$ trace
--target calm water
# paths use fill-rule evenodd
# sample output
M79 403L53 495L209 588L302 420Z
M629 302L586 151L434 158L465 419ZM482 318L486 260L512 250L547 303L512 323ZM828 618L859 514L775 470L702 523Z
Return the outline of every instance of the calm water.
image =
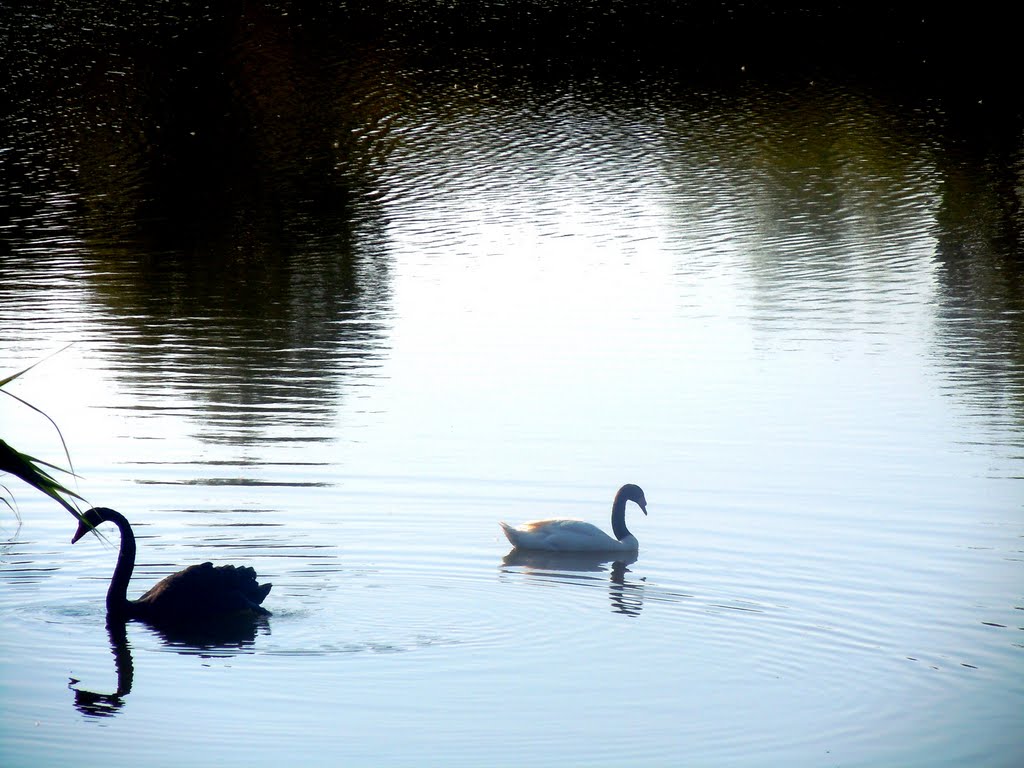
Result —
M18 21L3 28L21 58L0 155L0 376L71 344L10 387L59 423L85 498L128 514L140 539L133 595L177 568L206 560L251 564L275 586L266 603L274 615L247 634L207 641L164 636L138 623L108 634L102 599L116 554L117 532L71 545L72 518L10 477L2 479L17 510L0 510L0 765L450 765L1017 766L1024 756L1024 292L1019 243L1023 155L979 114L951 113L950 101L831 79L698 81L659 67L612 76L608 61L528 67L492 41L443 54L370 23L341 44L266 7L223 29L207 20L179 35L155 7L152 17ZM651 516L629 515L641 551L633 562L513 557L497 522L572 515L607 527L612 494L625 481L645 488ZM60 438L46 419L10 398L0 398L1 436L23 451L64 465Z

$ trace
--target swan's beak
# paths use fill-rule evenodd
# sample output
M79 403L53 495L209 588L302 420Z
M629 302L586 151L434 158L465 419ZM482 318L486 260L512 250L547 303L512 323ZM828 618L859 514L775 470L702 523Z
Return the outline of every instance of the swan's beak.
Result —
M91 530L84 522L80 521L78 528L71 541L72 545L80 539L87 533Z

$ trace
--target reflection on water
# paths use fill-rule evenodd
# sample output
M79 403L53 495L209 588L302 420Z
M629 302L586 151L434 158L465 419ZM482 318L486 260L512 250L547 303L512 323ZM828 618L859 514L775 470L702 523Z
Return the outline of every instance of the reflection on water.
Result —
M609 596L614 612L632 616L638 616L643 606L643 577L635 581L626 580L626 574L630 572L625 562L617 561L612 564L610 577Z
M0 271L26 286L66 286L100 318L74 333L75 341L89 340L109 359L108 370L135 398L134 415L143 418L167 409L152 397L172 390L192 407L174 409L192 419L198 438L213 442L312 440L337 409L339 381L371 375L380 362L388 300L388 263L380 248L380 208L360 192L381 153L370 126L388 118L378 97L374 55L345 49L359 66L325 70L291 34L286 20L255 3L232 25L208 16L181 26L150 9L129 20L124 30L102 23L84 37L62 17L53 21L65 37L59 51L34 38L36 25L15 23L7 31L22 45L42 45L53 55L26 61L13 86L15 114L33 113L36 129L16 131L0 156L5 215ZM47 293L17 290L7 278L0 299L11 312L8 331L23 337L39 330L32 318ZM80 56L89 63L78 84L65 90L65 67L81 70ZM65 316L57 330L69 331ZM158 98L149 84L160 83Z
M75 689L79 711L104 715L123 709L144 639L173 652L146 656L147 695L134 698L132 716L108 719L118 739L69 740L64 684L87 611L101 604L96 551L71 552L42 500L22 495L22 537L0 546L0 741L18 766L99 761L111 744L144 743L176 765L194 759L195 749L166 728L169 705L187 684L195 706L172 712L214 759L259 767L294 759L296 745L370 765L414 765L426 753L452 765L489 765L501 743L508 763L821 765L991 764L1020 751L1019 547L1024 409L1024 169L1017 95L1000 94L999 77L911 13L769 11L747 5L696 12L687 4L595 2L333 4L308 11L292 3L17 4L0 15L7 78L0 121L0 354L8 371L76 342L17 385L59 418L88 499L140 512L147 541L138 576L152 580L199 558L243 557L274 582L274 634L184 638L108 628L118 681L107 694ZM657 491L668 512L644 524L642 562L509 553L494 579L499 518L544 504L570 514L603 502L591 495L625 473ZM858 58L875 34L900 41L862 78L823 52L848 14L861 14ZM20 410L0 422L36 453L52 460L54 439ZM231 672L173 665L189 654L232 656ZM791 41L786 67L772 70L767 54ZM596 675L629 657L630 675ZM507 744L509 724L531 738Z
M124 705L124 697L131 693L134 677L134 669L132 656L127 637L126 622L108 618L106 625L116 676L116 689L114 693L101 693L78 687L81 681L74 678L70 679L69 688L74 691L74 706L84 715L98 717L107 717L115 715Z
M631 572L628 566L636 562L637 554L588 552L551 552L513 549L502 560L504 572L511 573L513 568L523 568L521 572L530 578L542 582L592 586L603 583L604 579L590 574L608 574L607 586L612 612L630 616L638 616L642 610L644 594L644 578L630 579L626 576Z
M472 253L499 260L512 248L546 257L598 255L585 269L594 274L608 251L649 263L653 252L672 257L679 282L697 281L720 302L741 299L736 319L748 319L768 354L787 341L776 332L803 314L831 344L850 326L874 335L897 323L929 323L952 372L1020 408L1023 308L1020 295L1020 146L994 142L972 157L975 133L935 106L821 81L769 90L734 83L722 90L694 88L667 76L626 82L596 74L554 81L463 60L470 52L420 40L404 49L374 35L381 28L329 14L305 26L260 4L246 4L239 15L221 19L203 11L189 25L151 9L105 24L86 35L65 19L54 19L63 45L39 38L35 24L13 24L7 32L24 65L12 83L14 129L0 159L5 215L0 262L5 328L13 337L87 338L128 395L135 418L182 414L202 441L230 444L321 440L341 401L379 373L391 342L396 255L441 258ZM521 277L500 282L518 307L545 298L542 286ZM89 318L33 317L59 291ZM585 39L606 29L595 10ZM665 29L642 13L633 20L647 30ZM560 18L557 3L542 3L543 13ZM178 396L174 405L158 401L169 390ZM437 63L460 64L438 77ZM512 30L534 23L516 16Z
M338 275L351 269L352 256L337 252L312 259L277 255L270 259L288 271L259 269L259 279L247 280L230 264L215 268L216 279L195 278L209 266L205 259L168 265L169 259L150 269L131 259L119 258L115 269L101 263L94 266L104 277L94 282L96 301L113 305L103 313L121 317L105 345L112 360L111 372L145 404L149 393L173 390L205 412L198 435L213 441L315 439L307 433L329 421L336 406L337 383L349 377L369 374L378 365L381 343L381 319L375 309L382 297L374 294L361 299L361 291L377 292L376 286L356 286L351 275ZM120 288L127 282L139 287L138 293L127 294ZM258 412L261 428L251 416Z
M561 552L534 550L525 550L514 548L503 559L503 566L523 566L531 570L555 572L561 571L582 572L606 572L606 564L618 562L627 565L637 562L637 553L591 552Z
M258 633L269 633L269 622L263 616L235 616L228 619L188 627L149 627L167 647L181 654L224 657L241 652L251 652ZM129 622L107 616L106 627L116 675L116 690L112 693L101 693L83 688L79 679L71 678L68 687L74 691L74 707L84 715L95 717L109 717L118 713L125 704L124 700L132 691L135 670L127 630L129 624L135 627L149 626L138 622Z

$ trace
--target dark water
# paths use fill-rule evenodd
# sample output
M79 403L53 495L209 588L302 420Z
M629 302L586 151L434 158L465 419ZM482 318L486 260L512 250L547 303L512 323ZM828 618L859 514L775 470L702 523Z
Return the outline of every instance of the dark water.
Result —
M1002 23L875 4L823 13L782 4L770 10L728 5L405 2L324 8L279 4L23 4L0 11L6 81L0 153L0 359L7 374L63 349L9 388L58 422L86 499L127 513L140 539L132 595L179 567L206 560L252 564L273 585L270 620L219 636L181 636L104 622L103 595L118 539L71 541L71 518L8 476L0 529L0 765L354 764L359 765L1016 765L1021 763L1024 447L1024 279L1021 257L1021 102L990 75L1013 72ZM572 515L605 526L612 493L625 481L644 486L652 514L628 518L642 545L636 559L543 558L510 553L497 522ZM17 401L0 397L2 439L36 456L66 464L53 426ZM969 33L991 41L985 54L966 57L953 43Z

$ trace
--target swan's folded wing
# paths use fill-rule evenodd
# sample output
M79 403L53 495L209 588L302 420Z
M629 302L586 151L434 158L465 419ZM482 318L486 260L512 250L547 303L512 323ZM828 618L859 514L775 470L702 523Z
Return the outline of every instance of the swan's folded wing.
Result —
M211 562L190 566L162 580L142 596L138 602L151 605L159 616L171 620L200 618L205 615L217 616L234 612L251 610L260 613L269 613L259 606L272 588L271 584L258 584L254 568L229 565L214 567Z
M620 549L622 545L593 524L577 520L559 519L535 521L514 528L502 523L505 532L513 546L526 549L572 552L577 551L608 551Z

